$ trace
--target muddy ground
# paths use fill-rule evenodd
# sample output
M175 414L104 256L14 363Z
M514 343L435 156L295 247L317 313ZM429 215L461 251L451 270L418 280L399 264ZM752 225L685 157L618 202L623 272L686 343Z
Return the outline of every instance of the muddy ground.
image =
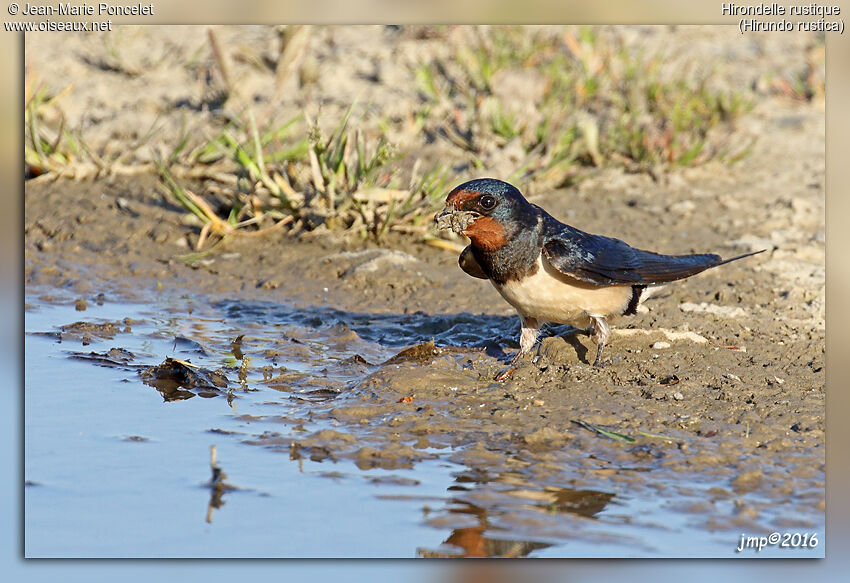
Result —
M297 389L327 387L337 396L305 404L304 415L276 434L253 435L249 442L312 459L352 458L363 467L409 467L424 458L442 456L470 468L458 481L477 484L456 492L476 519L449 514L433 517L436 525L456 528L459 538L485 523L569 538L549 510L559 504L588 515L608 500L570 499L575 493L627 488L642 497L676 495L689 501L676 510L705 530L741 529L751 532L818 525L824 508L824 103L804 102L765 96L736 124L736 140L755 139L751 154L734 165L715 162L693 168L673 168L653 176L606 168L571 189L536 193L531 200L577 228L620 238L636 246L670 253L713 252L726 256L764 248L768 252L665 287L634 317L615 320L606 368L589 367L595 348L591 339L562 327L553 330L507 382L492 381L517 346L518 321L490 285L466 275L457 267L455 254L394 233L381 246L340 232L282 233L262 239L234 239L202 261L188 264L178 257L192 250L199 229L183 224L184 211L162 195L153 176L113 177L90 181L36 179L26 184L25 273L28 293L45 301L149 301L158 294L191 295L234 320L263 318L278 305L315 314L314 328L341 326L328 337L343 351L347 339L362 338L397 349L435 340L382 363L353 360L322 378L287 377L283 365L265 375ZM29 50L30 64L48 69L45 55L86 66L75 51ZM363 313L396 330L384 336L364 324ZM589 424L635 438L627 443L591 431ZM538 512L501 512L508 499ZM336 430L311 431L307 419L332 423ZM734 38L723 37L728 52L741 50ZM252 344L248 333L244 350L262 353L266 348ZM121 120L120 102L103 115ZM275 349L298 350L296 342Z

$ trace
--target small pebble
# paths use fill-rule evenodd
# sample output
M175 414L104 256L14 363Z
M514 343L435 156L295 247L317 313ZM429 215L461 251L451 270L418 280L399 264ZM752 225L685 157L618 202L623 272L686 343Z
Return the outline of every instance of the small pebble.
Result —
M652 345L653 350L654 349L663 349L670 348L671 344L669 342L663 341L658 341Z
M677 391L678 392L673 393L673 395L672 396L674 400L680 401L684 399L684 397L682 393Z

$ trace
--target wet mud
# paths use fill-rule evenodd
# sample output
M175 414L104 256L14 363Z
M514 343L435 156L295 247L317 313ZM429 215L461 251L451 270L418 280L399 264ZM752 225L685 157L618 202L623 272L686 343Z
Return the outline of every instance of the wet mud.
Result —
M318 241L275 240L248 249L237 245L202 266L184 264L169 245L130 245L109 256L97 231L73 229L45 254L36 238L28 240L26 269L31 304L89 301L158 303L164 297L183 297L192 307L187 312L163 314L185 328L173 338L174 357L135 354L122 346L122 338L147 324L139 320L75 321L44 332L67 347L67 357L131 370L141 390L157 389L166 402L221 397L231 406L246 398L264 400L266 412L234 415L235 427L222 427L220 434L297 463L303 459L328 465L331 480L335 463L347 459L361 470L414 470L425 461L445 460L460 467L442 500L423 500L423 523L448 533L441 546L416 548L419 556L531 556L573 540L639 554L667 554L670 548L652 542L656 532L674 531L683 523L694 540L714 533L761 532L785 528L819 528L824 517L823 328L816 308L808 311L792 298L808 295L815 306L823 290L789 287L778 294L775 261L784 261L781 246L766 258L735 264L666 288L648 303L649 312L615 323L608 366L592 368L593 340L569 326L549 326L541 343L506 383L493 381L517 348L518 322L487 284L463 275L448 252L397 240L397 250L362 248L329 235ZM173 212L151 202L148 219L105 212L98 221L103 233L124 232L141 239L152 222ZM90 198L87 188L64 184L64 201ZM700 233L700 225L683 220L669 228L670 233ZM391 475L380 479L410 488L415 499L416 479ZM657 506L647 520L631 509L638 500ZM35 202L26 208L31 229L45 211ZM362 268L391 253L410 259ZM110 350L84 351L92 339L111 344ZM723 248L728 234L719 234L709 249ZM32 200L50 200L54 189L47 188ZM805 278L823 267L812 261ZM139 185L115 184L127 194ZM264 286L272 275L279 285ZM684 554L701 554L694 545ZM273 273L299 274L286 279Z

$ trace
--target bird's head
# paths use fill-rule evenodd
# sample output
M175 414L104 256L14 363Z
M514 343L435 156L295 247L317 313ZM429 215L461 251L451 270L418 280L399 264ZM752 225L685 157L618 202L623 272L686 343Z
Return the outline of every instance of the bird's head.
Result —
M449 229L469 237L473 245L488 250L495 250L505 245L515 231L527 225L532 219L536 222L533 212L529 212L532 208L516 187L506 182L494 179L486 178L468 181L454 188L447 197L445 209L435 217L439 229Z

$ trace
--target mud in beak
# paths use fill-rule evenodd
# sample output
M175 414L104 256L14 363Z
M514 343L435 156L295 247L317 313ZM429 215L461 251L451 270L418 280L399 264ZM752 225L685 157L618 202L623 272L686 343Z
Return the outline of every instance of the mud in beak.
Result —
M435 216L436 225L438 230L449 229L461 235L481 214L471 211L465 211L455 210L453 206L447 205L443 211Z

